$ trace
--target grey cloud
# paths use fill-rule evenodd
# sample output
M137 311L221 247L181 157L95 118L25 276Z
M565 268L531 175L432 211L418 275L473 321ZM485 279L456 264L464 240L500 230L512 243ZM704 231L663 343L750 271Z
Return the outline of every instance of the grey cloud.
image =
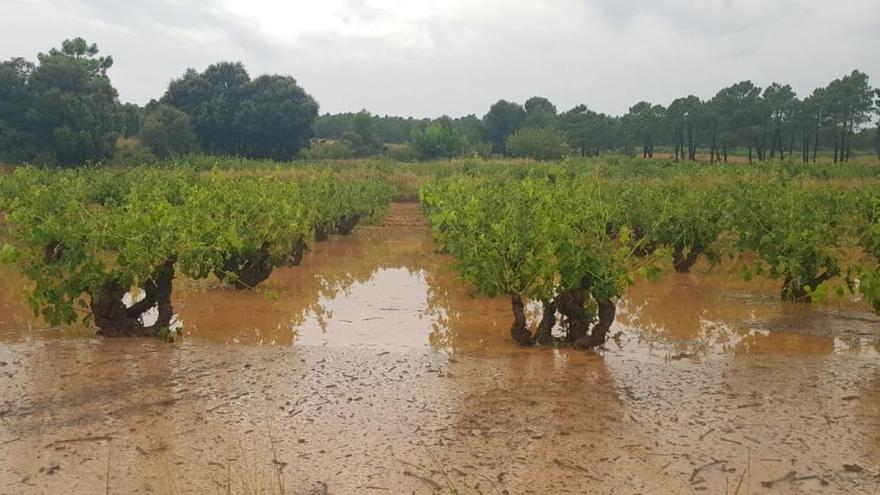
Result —
M23 55L32 58L68 37L80 35L96 43L117 62L110 72L123 100L142 102L161 95L170 79L178 76L188 67L202 68L219 60L242 60L253 75L266 72L292 74L322 104L322 111L350 111L366 108L378 113L423 116L481 114L499 97L518 101L537 94L547 96L564 110L582 102L599 111L620 113L640 99L666 104L675 97L688 94L708 97L723 86L748 78L763 86L775 80L792 84L801 96L856 67L869 73L880 86L880 36L875 32L880 16L880 3L873 0L778 0L771 2L756 0L476 0L433 5L434 14L425 18L403 18L395 8L370 0L344 0L334 16L353 27L394 26L400 34L376 38L366 30L291 31L287 37L261 31L259 22L231 14L222 0L130 2L106 0L72 0L53 2L0 0L0 28L5 33L0 58Z

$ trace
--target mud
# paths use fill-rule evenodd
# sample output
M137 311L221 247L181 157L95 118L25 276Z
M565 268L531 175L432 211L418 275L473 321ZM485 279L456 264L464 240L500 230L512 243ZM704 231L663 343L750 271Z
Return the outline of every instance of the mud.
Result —
M233 291L215 282L178 284L173 301L185 334L176 342L97 339L85 328L51 329L30 316L21 291L21 280L3 268L0 284L0 493L283 493L364 493L880 493L880 321L858 300L845 299L811 307L779 303L774 281L741 282L737 266L697 267L689 274L668 274L659 283L641 282L631 289L611 333L616 337L599 353L543 348L521 349L509 341L510 316L507 301L471 297L449 268L450 259L437 253L414 205L398 205L385 227L368 227L317 245L300 266L276 271L258 292Z

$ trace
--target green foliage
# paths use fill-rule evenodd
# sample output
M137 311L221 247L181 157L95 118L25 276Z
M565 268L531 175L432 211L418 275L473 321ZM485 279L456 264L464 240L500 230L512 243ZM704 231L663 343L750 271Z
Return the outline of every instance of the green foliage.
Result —
M411 162L418 159L418 154L412 145L408 144L390 144L386 146L385 155L391 160L399 162Z
M579 105L563 113L559 117L560 127L567 135L570 146L577 150L581 156L599 156L603 151L615 149L617 145L617 123L613 118L605 114L597 113L589 109L584 105Z
M81 320L94 323L107 335L165 335L171 322L171 286L174 273L196 279L214 274L239 286L252 287L279 265L297 264L318 230L350 231L359 220L374 220L385 213L394 188L384 180L366 177L342 179L328 172L291 177L231 174L217 171L204 175L182 166L161 169L141 167L119 171L92 169L60 171L21 167L0 182L0 208L6 211L10 242L0 249L3 261L15 263L34 284L28 299L34 311L53 325ZM150 326L142 320L144 311L159 307L159 321ZM125 294L134 298L134 305L122 304ZM252 268L258 264L261 269L256 275Z
M489 111L483 118L483 127L486 140L491 144L493 153L504 154L507 150L507 139L523 126L526 116L526 112L521 105L503 100L500 100L491 106Z
M326 160L345 159L354 157L354 152L349 144L345 141L333 141L321 139L316 139L311 142L310 147L300 150L300 157L304 159L313 160Z
M633 238L625 227L612 233L606 226L620 214L612 195L597 182L557 182L548 177L527 177L521 179L489 178L456 178L428 183L423 187L421 200L442 249L455 256L459 273L482 295L511 295L515 322L511 332L514 339L523 344L549 341L557 308L562 314L569 341L576 345L593 346L602 344L613 317L613 300L620 296L638 273L653 274L657 271L651 258L637 260L633 253ZM522 305L525 300L541 301L545 312L534 336L527 329ZM591 324L594 328L588 337L587 328Z
M557 108L547 98L541 97L532 97L525 101L524 106L526 113L526 118L522 127L541 128L554 127L557 123Z
M371 114L364 109L353 117L350 129L342 134L341 139L352 149L354 156L361 157L372 156L377 155L384 151L384 143L377 131L375 122Z
M112 165L133 167L154 164L157 160L151 149L137 138L118 138L116 145L116 150L113 157L110 161Z
M119 116L118 115L119 133L122 138L133 138L140 134L143 124L145 109L133 103L126 103L121 105L118 110Z
M614 301L637 276L656 278L670 258L676 271L687 271L702 254L717 263L723 254L756 253L758 262L741 265L744 279L764 276L782 280L781 298L800 302L819 301L856 289L880 311L877 258L880 253L879 202L877 170L856 166L794 166L779 164L734 168L649 165L631 159L600 162L569 161L545 166L486 163L463 163L447 178L428 180L422 189L421 202L443 250L456 257L459 273L479 294L513 296L514 324L511 335L520 343L547 342L543 330L558 317L571 343L601 344ZM539 301L550 318L542 317L533 336L524 328L523 300ZM861 244L871 260L855 260L845 249ZM588 338L579 327L586 317L594 323ZM855 189L849 177L859 177L866 175Z
M35 65L19 57L0 63L0 161L11 163L31 162L52 165L70 166L101 161L112 154L117 133L119 117L117 95L105 71L112 66L112 57L97 57L98 47L80 38L63 41L61 49L54 49L38 55L39 64Z
M189 116L185 113L169 105L160 104L149 109L144 119L140 133L140 141L149 148L155 157L162 159L177 155L187 154L197 151L197 139L192 127Z
M423 129L417 128L412 131L412 145L419 159L423 160L454 157L462 154L466 143L463 135L456 130L451 119L447 117L443 117L429 124Z
M766 265L767 276L783 279L782 298L790 300L804 300L823 283L841 274L843 257L840 250L847 234L848 216L843 204L845 196L839 191L830 190L827 186L817 188L788 181L750 181L732 183L729 194L740 204L729 221L733 231L737 235L741 247L755 252Z
M160 102L173 106L189 115L201 148L210 153L280 160L287 160L296 157L300 149L307 146L312 136L312 125L318 111L318 104L289 76L265 75L252 80L242 64L224 62L209 66L202 74L190 69L182 77L171 82Z
M530 158L540 160L559 160L571 152L563 132L550 128L535 128L527 127L519 130L508 138L507 149L510 156L521 158Z

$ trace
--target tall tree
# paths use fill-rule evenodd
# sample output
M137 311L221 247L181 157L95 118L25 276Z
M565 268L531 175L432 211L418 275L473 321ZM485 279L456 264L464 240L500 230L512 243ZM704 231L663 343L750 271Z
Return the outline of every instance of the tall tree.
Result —
M38 154L41 146L46 139L41 139L34 128L34 119L28 117L28 108L35 108L35 101L28 85L30 75L34 69L34 64L22 58L14 58L0 63L0 161L11 163L16 163L30 160Z
M691 95L690 96L676 99L669 105L666 114L668 124L671 134L674 158L677 160L686 158L690 160L696 160L697 136L701 119L702 103L698 97ZM683 148L687 145L687 151Z
M557 122L557 110L555 105L546 98L535 96L525 101L524 105L524 109L526 113L526 117L522 127L542 128L546 128L555 126Z
M99 48L81 38L63 41L61 48L38 54L37 66L18 58L0 64L0 161L30 161L68 166L103 160L112 154L117 133L119 116L117 94L106 73L114 61L108 56L98 56Z
M376 122L371 113L366 110L361 110L359 113L355 114L351 122L350 128L342 134L341 140L346 142L353 151L355 156L362 157L375 155L381 153L384 149L384 144L382 139L378 132Z
M628 112L624 117L625 126L636 141L642 144L642 158L652 158L655 145L659 139L662 131L662 123L665 116L665 108L661 105L652 105L644 100L629 108Z
M875 100L874 101L874 113L876 114L877 118L875 133L875 139L874 141L875 151L879 159L880 157L880 89L876 89L874 93Z
M313 134L311 126L318 113L318 104L296 82L293 77L278 75L265 75L257 78L246 85L234 121L234 126L238 133L241 144L240 154L250 157L289 160L297 156L299 150L307 146Z
M591 110L584 105L579 105L560 114L560 126L567 136L569 145L575 149L582 156L599 156L603 150L613 149L615 145L615 138L618 134L615 119L603 113L598 113Z
M486 140L492 145L492 152L502 154L506 153L507 139L518 130L522 127L526 117L526 112L521 105L503 100L500 100L491 106L489 112L483 117L483 122Z
M182 77L171 82L160 102L176 107L189 115L202 149L212 153L238 155L255 158L291 159L308 143L312 135L312 125L318 113L318 104L289 76L262 76L252 81L242 63L221 62L210 66L202 73L189 68Z
M790 85L781 85L774 82L765 89L762 96L769 110L770 122L770 154L769 158L773 159L778 150L780 158L785 158L785 145L789 150L789 154L792 153L795 134L794 129L794 120L798 105L798 99Z
M412 144L419 158L423 160L438 158L448 158L460 155L463 151L466 143L465 137L455 126L452 119L447 116L444 116L428 124L423 128L415 128L412 132Z
M189 116L184 112L169 105L161 104L152 107L146 114L140 134L141 141L148 147L155 157L162 159L172 156L193 152L197 150L197 139L192 127Z

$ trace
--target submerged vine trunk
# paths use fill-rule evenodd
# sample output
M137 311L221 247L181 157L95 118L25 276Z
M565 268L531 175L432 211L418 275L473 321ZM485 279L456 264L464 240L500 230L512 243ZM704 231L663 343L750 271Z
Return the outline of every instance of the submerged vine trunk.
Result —
M556 313L557 309L556 302L543 302L543 314L536 333L534 337L534 342L541 344L549 344L553 342L552 330L556 322Z
M833 274L826 271L810 280L805 284L797 284L796 280L789 275L784 276L781 294L781 300L786 301L804 303L811 303L812 299L809 292L815 291L819 285L832 278Z
M301 262L304 255L307 249L307 245L304 240L300 240L295 244L293 249L290 255L288 256L285 264L288 266L298 266Z
M175 259L170 258L159 267L152 280L146 282L141 288L145 297L127 308L122 300L130 288L121 285L117 279L110 279L104 282L97 294L93 295L90 307L94 322L98 329L98 334L107 337L151 337L158 336L161 330L169 328L174 313L171 303ZM159 313L156 322L148 327L144 325L143 314L156 307Z
M681 273L687 273L697 260L699 255L699 250L692 247L685 256L684 252L684 246L676 246L673 253L673 265L676 272Z
M360 218L360 214L355 214L348 216L343 216L338 220L337 227L337 232L342 235L349 235L357 224Z
M562 292L557 296L556 301L560 312L565 318L564 324L566 331L566 340L571 343L586 336L589 331L590 318L585 308L587 290L580 288L574 288Z
M230 282L236 289L251 289L269 277L274 267L270 259L269 246L268 242L264 242L259 250L249 253L235 253L225 262L221 270L214 273L219 279Z
M616 306L614 302L609 299L597 301L598 309L598 320L591 330L590 335L582 337L574 342L574 347L582 349L591 349L603 345L606 341L609 330L614 321L616 313Z
M513 340L522 345L527 346L532 345L534 342L532 334L527 328L524 303L520 295L511 295L512 309L514 316L514 322L511 328L511 336Z

